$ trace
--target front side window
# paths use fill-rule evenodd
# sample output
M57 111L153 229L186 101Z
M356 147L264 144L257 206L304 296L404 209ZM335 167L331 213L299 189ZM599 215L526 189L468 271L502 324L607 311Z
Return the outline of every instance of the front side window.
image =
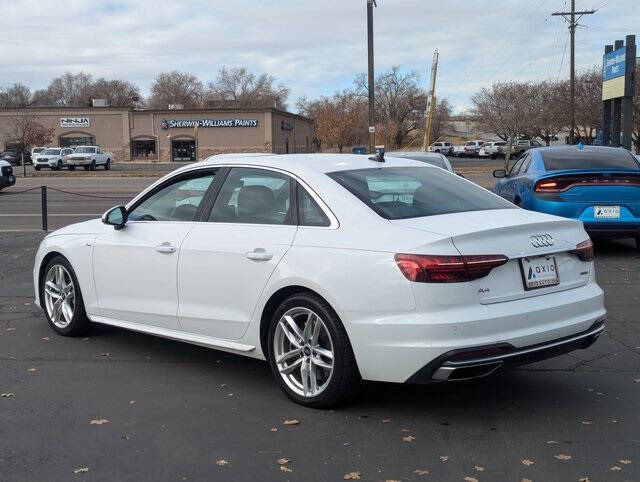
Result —
M234 223L267 224L281 225L294 223L294 215L291 200L291 180L289 176L276 172L262 169L246 168L233 168L226 179L214 204L208 221Z
M214 180L215 172L209 172L205 175L200 175L196 177L183 178L161 189L148 197L129 213L129 220L136 221L194 221L199 207L206 192Z
M469 211L515 208L512 204L490 193L485 189L461 179L443 170L430 167L393 167L389 168L370 168L335 172L327 174L333 179L381 216L387 219L402 219Z

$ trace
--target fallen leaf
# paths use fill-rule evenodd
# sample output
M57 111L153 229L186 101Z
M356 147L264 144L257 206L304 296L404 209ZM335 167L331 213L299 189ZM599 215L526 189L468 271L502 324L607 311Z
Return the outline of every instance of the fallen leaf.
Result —
M280 468L281 471L287 473L293 472L293 470L283 465L281 465Z
M557 454L553 456L556 458L556 459L566 461L571 459L572 457L571 455L563 454Z
M478 482L478 478L477 480L476 478L467 476L463 479L467 482Z
M235 395L232 393L228 393L227 396L232 397Z
M522 481L520 482L532 482L530 479L524 478L520 480Z
M109 420L105 419L94 419L90 421L91 426L92 425L101 425L109 422Z
M343 478L345 480L360 480L362 474L358 471L354 471L356 472L351 472L344 475Z
M611 422L615 424L617 424L619 421L616 419L612 419Z
M229 462L228 461L224 459L219 459L221 460L217 460L216 463L219 466L225 466L229 464Z
M592 425L592 422L590 421L582 421L582 423L581 421L582 425Z
M409 432L410 430L406 428L404 428L400 430L402 431L400 432Z
M474 467L476 471L482 472L486 469L482 466L475 465L477 466Z
M28 371L26 372L35 372L38 370L35 368L31 368L26 370Z
M414 473L420 476L426 475L429 474L429 471L424 469L418 469L414 470Z
M640 378L637 378L635 379L634 380L635 383L640 383Z
M125 440L130 440L130 436L127 434L123 434L121 438Z
M391 421L391 419L382 419L382 423L390 423Z
M631 464L631 460L625 459L620 459L619 462L626 465L629 464Z
M298 425L300 422L296 419L292 419L290 420L286 420L284 421L284 425Z
M583 477L579 479L578 478L578 482L590 482L590 479L587 477Z
M74 469L73 472L75 474L86 473L90 471L89 467L81 467L83 468Z
M6 331L11 332L16 331L16 328L14 327L10 327L6 329Z
M110 357L111 355L111 353L105 352L106 353L102 353L101 356L106 357Z
M0 397L5 398L14 397L14 393L8 392L10 393L2 393L1 392Z
M271 427L270 431L273 432L277 432L278 430L278 428L276 427Z
M520 461L522 462L521 463L526 466L530 466L534 464L535 462L529 459L524 459Z
M277 461L279 465L284 465L290 462L290 459L284 458L282 458Z
M409 443L413 441L417 437L410 435L402 437L402 439L403 441Z
M559 442L554 440L550 440L545 443L549 444L558 444Z
M450 456L441 456L439 457L441 461L441 462L445 462L448 461L449 457Z
M42 337L42 340L46 341L50 341L50 337L44 336L46 337Z
M621 469L621 467L617 466L612 466L610 469L610 471L620 471Z

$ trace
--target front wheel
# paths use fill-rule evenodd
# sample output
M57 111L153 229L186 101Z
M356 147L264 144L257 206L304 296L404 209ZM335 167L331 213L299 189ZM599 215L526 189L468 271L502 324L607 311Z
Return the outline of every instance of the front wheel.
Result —
M41 168L37 166L35 168L36 171L40 171Z
M285 394L296 403L315 408L330 408L347 402L356 396L362 383L351 346L346 332L340 320L331 307L319 296L309 293L302 293L291 296L283 302L273 315L269 329L268 344L268 358L273 373Z
M69 165L68 167L69 171L73 171L75 170L75 166L73 165Z
M112 162L108 159L105 164L104 167L105 170L110 170L111 163Z
M95 171L96 169L96 162L97 161L93 160L90 165L89 169L92 171Z
M78 336L87 332L90 326L90 322L87 317L80 288L74 271L67 259L61 256L56 256L50 260L45 268L40 290L40 300L48 322L55 332L64 336Z

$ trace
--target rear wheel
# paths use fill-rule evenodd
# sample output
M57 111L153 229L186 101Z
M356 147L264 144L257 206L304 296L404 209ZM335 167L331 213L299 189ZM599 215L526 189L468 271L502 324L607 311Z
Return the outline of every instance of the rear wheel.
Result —
M93 160L90 165L89 168L91 171L95 171L96 169L96 162L97 161Z
M90 322L87 317L80 288L73 269L68 261L63 256L54 256L44 269L44 277L41 282L40 298L47 320L54 331L63 336L78 336L87 332L90 326Z
M270 326L268 340L268 358L273 373L286 395L295 402L315 408L329 408L349 401L357 395L361 381L349 339L338 317L328 304L319 296L309 293L302 293L290 297L283 302L273 315Z
M110 159L108 159L105 164L104 167L105 170L110 170L111 163Z
M75 166L73 165L69 165L68 168L70 171L74 171L75 170Z

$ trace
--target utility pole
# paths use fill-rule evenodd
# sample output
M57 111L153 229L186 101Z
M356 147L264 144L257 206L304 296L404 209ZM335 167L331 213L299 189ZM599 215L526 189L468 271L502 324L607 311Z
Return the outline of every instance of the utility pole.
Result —
M367 23L368 45L368 81L369 111L368 115L369 133L369 153L375 153L375 120L374 113L375 109L374 76L374 56L373 33L373 6L377 7L376 0L367 0Z
M425 124L425 132L423 150L427 152L431 143L431 130L433 122L435 103L435 95L437 72L439 57L439 51L436 49L434 53L431 72L431 82L430 91L427 95L427 109L426 113L427 117L427 121Z
M574 144L575 126L575 31L581 16L594 14L596 10L580 11L576 12L575 7L575 0L571 0L571 12L554 12L551 16L561 16L569 23L570 39L571 46L570 51L570 115L571 119L570 144Z

